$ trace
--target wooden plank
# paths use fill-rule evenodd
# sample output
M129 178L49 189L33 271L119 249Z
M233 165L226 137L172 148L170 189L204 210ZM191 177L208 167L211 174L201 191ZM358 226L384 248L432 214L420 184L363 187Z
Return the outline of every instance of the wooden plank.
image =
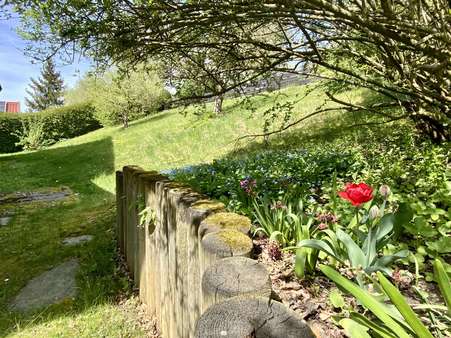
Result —
M116 234L119 248L122 253L124 252L123 231L124 223L124 194L123 190L124 186L123 174L122 171L116 171L116 208L117 212L116 225Z

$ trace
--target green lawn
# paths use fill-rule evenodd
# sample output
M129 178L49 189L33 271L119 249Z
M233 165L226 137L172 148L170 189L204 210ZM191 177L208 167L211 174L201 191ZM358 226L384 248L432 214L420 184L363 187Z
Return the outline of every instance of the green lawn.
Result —
M114 171L128 164L139 165L147 169L163 169L177 167L209 161L239 149L261 147L261 143L235 142L237 137L261 131L262 113L276 101L283 102L299 99L306 88L292 87L279 92L255 97L251 100L258 109L252 113L243 107L239 99L227 100L225 104L225 116L218 118L200 117L192 113L197 109L190 107L186 118L180 109L173 109L133 123L128 129L117 127L105 128L77 138L61 142L47 149L35 152L0 155L0 192L4 193L67 186L77 195L72 200L54 205L33 204L19 209L11 224L0 228L0 336L15 337L137 337L145 335L136 324L133 311L126 311L117 305L116 298L118 294L130 294L127 281L117 268L116 249L114 238ZM31 278L64 261L70 257L78 257L82 268L77 278L80 291L77 299L36 312L23 315L8 312L7 304ZM275 143L280 145L282 140L295 146L302 146L304 142L312 142L321 134L323 138L339 136L341 119L333 119L326 124L322 118L316 118L306 124L294 134ZM323 94L314 94L293 105L296 117L309 113L322 102ZM90 234L96 239L82 247L70 248L61 245L61 240L69 235ZM361 92L352 92L346 95L358 101L363 97Z

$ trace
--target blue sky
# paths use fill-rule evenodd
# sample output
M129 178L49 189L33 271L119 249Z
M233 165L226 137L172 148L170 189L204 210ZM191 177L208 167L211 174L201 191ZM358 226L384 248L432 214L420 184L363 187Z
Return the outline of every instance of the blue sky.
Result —
M4 89L0 93L0 101L6 100L13 101L21 101L21 111L26 111L25 101L26 93L31 77L36 78L40 76L41 63L32 64L31 59L23 54L23 50L25 46L25 42L19 37L15 31L18 21L17 19L0 20L0 83ZM58 70L63 77L67 88L73 86L80 76L84 74L90 67L88 60L75 61L75 63L70 65L63 64L55 60Z

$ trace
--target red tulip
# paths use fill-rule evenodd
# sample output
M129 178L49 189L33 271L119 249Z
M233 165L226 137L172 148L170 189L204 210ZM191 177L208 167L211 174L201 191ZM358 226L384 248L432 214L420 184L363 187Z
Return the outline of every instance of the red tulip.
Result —
M373 199L373 189L369 186L364 183L355 184L351 183L347 183L344 191L338 192L338 194L340 197L349 201L355 206L359 206L363 203L367 202Z

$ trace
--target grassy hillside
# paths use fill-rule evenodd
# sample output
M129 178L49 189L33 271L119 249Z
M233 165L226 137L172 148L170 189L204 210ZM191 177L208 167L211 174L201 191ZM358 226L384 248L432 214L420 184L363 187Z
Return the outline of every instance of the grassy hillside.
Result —
M282 104L293 101L293 111L298 117L310 112L321 103L324 96L319 92L297 102L308 87L292 87L272 94L256 96L250 100L256 111L245 109L239 98L225 101L225 116L218 118L206 118L195 114L197 108L191 107L184 111L176 108L133 123L127 130L120 127L105 128L74 139L61 142L47 149L35 152L0 155L0 193L67 186L76 194L69 202L44 205L33 205L18 208L12 224L0 228L0 336L47 337L84 337L99 336L118 337L127 336L138 337L144 334L133 319L135 315L117 306L116 298L118 294L128 293L127 282L115 265L116 254L113 231L114 217L114 171L128 164L139 165L147 169L165 169L210 161L237 150L248 151L261 147L260 141L255 142L251 139L237 143L237 137L261 131L264 112L276 102ZM77 299L34 313L22 315L11 313L7 310L7 304L31 278L64 261L70 257L78 257L81 265L78 281L80 293ZM312 119L295 132L285 137L274 140L274 146L302 146L309 142L318 142L339 136L343 131L342 125L349 125L349 117L342 119L335 115L326 125L322 117ZM96 239L82 247L68 248L61 245L62 238L80 234L92 234ZM358 102L366 97L360 91L341 94Z
M244 107L240 99L225 100L225 116L218 118L199 117L195 114L198 108L175 109L132 123L128 129L117 127L105 128L68 141L61 142L49 149L36 152L7 155L0 155L0 170L4 179L0 182L0 191L5 192L20 190L28 190L57 184L71 186L77 191L90 195L94 190L89 185L114 193L114 170L128 164L134 164L156 170L176 167L208 161L222 156L243 146L248 146L252 139L235 142L238 137L261 131L263 122L262 114L276 102L282 103L295 102L292 109L296 116L307 114L323 102L324 96L321 92L314 93L298 102L307 88L291 87L278 92L254 97L250 101L258 109L254 112ZM330 127L323 124L324 117L309 120L301 127L304 132L317 132L319 128ZM362 92L353 92L344 96L357 101L362 100ZM210 104L207 109L212 109Z

